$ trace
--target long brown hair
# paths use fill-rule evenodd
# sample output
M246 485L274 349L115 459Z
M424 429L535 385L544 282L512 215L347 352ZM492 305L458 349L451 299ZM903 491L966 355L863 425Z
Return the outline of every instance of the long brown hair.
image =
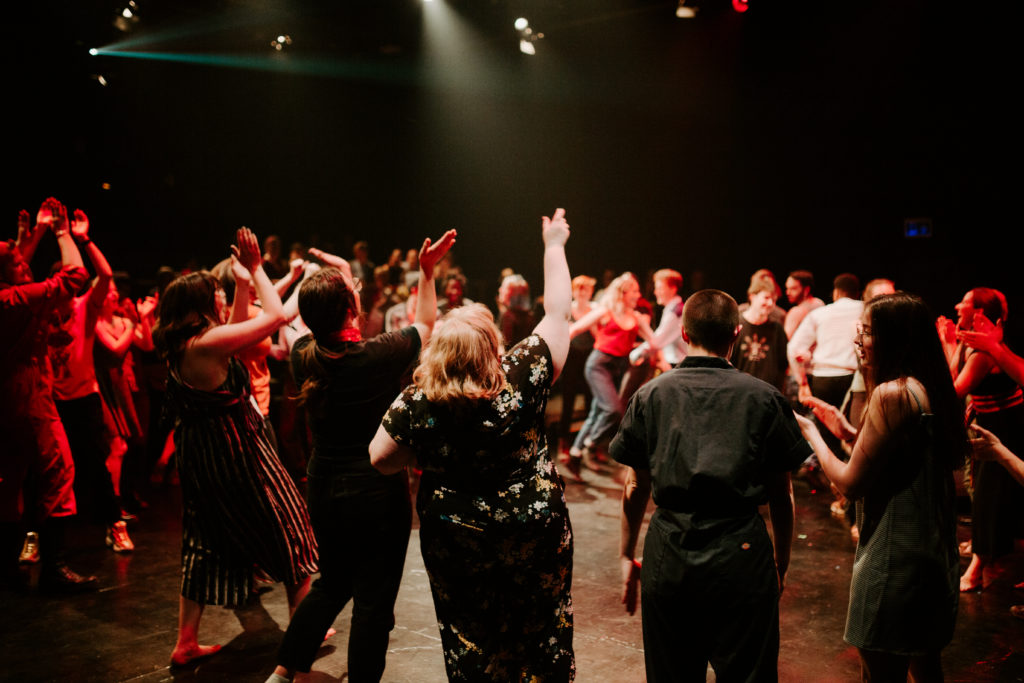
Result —
M177 363L188 340L217 325L220 321L216 305L216 294L220 286L217 278L207 271L201 271L180 276L169 284L160 298L157 314L158 322L152 336L155 345L163 357L173 364Z
M930 401L930 411L935 417L936 443L954 467L962 463L967 453L968 443L964 424L962 404L957 398L948 367L934 323L935 317L924 302L917 296L902 291L873 298L866 306L873 342L873 361L870 368L864 368L869 387L875 387L884 382L895 381L905 388L907 377L913 377L923 385Z

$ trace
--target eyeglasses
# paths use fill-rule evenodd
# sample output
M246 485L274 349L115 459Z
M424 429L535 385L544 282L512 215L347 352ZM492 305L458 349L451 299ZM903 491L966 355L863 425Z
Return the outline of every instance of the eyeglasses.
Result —
M859 338L866 336L873 336L871 327L858 322L856 325L856 336Z

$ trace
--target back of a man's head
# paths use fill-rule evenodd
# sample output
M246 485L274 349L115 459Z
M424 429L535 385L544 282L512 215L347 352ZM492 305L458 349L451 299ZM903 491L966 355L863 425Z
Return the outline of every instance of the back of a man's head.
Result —
M736 301L726 293L719 290L705 289L695 293L687 299L683 312L683 327L691 345L699 347L717 356L727 356L735 337L736 329L739 324L739 313Z
M840 296L856 299L860 298L860 281L855 274L848 273L837 275L833 282L834 296L837 292ZM833 298L839 298L837 295Z

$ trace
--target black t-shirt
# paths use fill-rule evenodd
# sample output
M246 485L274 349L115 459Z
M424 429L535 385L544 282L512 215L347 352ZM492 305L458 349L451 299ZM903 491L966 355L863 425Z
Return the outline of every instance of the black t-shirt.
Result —
M731 364L741 371L763 380L782 391L784 386L786 371L788 367L787 348L787 337L783 325L771 320L759 325L754 325L741 316L741 328L730 358Z
M813 451L802 435L788 403L779 392L767 384L734 369L722 358L689 356L676 367L647 383L633 397L609 450L615 460L634 469L651 471L653 500L685 534L691 529L712 533L723 524L757 515L757 506L767 502L766 481L774 474L794 469Z
M373 471L369 461L368 446L389 406L402 390L401 377L418 356L421 344L418 330L413 326L395 332L382 334L360 342L338 342L322 348L339 355L335 359L320 354L320 361L326 371L325 395L323 402L308 408L315 458L358 461L367 472ZM293 372L297 385L301 388L309 372L302 360L302 351L314 340L311 334L294 343L291 357Z

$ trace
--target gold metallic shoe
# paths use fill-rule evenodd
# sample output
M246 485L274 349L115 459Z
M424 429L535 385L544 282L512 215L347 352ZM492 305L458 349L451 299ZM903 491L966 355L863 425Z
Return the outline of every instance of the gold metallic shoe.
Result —
M39 537L37 532L31 531L26 534L22 550L19 557L19 562L23 564L31 564L38 563L40 558L39 553Z

